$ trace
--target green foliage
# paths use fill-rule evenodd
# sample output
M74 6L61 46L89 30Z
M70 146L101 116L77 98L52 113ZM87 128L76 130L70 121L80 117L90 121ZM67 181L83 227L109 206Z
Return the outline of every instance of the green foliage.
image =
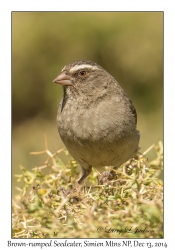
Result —
M101 185L98 180L99 174L94 170L88 179L90 184L82 187L77 187L75 191L73 188L78 177L77 166L76 161L72 159L66 165L61 162L59 155L62 151L68 153L63 149L53 154L47 149L41 152L32 153L37 155L42 154L46 154L48 158L42 166L33 168L31 172L20 166L22 174L16 176L21 187L17 187L19 194L13 197L12 220L12 237L15 238L163 238L163 231L162 227L163 219L163 187L161 177L163 165L163 149L162 144L160 141L158 145L154 145L147 150L156 150L156 158L150 162L142 155L132 159L115 171L115 176L112 180L106 179ZM72 190L69 194L66 190Z

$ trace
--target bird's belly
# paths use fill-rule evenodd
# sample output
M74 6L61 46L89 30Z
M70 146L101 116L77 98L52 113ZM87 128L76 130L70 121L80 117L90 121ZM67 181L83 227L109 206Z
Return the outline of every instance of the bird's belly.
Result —
M113 166L119 166L130 158L137 151L139 139L139 136L136 136L137 130L133 129L128 133L129 129L127 128L127 134L124 127L131 125L132 129L132 120L129 124L122 124L122 119L119 120L117 115L115 112L112 122L109 118L107 113L100 115L100 112L96 112L88 114L87 110L81 113L76 112L70 115L68 110L64 110L58 117L57 123L60 136L67 149L77 162L85 168L89 166L99 167L112 165Z
M89 166L99 167L104 166L119 166L128 160L137 151L138 145L138 140L136 140L136 137L131 135L126 138L115 138L115 135L112 141L110 141L105 137L101 137L96 140L90 136L86 138L82 139L83 138L77 138L74 134L65 136L64 132L60 131L60 135L64 144L69 152L79 164L85 168Z

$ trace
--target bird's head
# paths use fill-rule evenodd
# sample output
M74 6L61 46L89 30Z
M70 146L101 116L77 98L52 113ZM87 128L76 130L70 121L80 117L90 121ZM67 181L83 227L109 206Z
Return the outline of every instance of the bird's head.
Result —
M55 78L53 82L59 84L63 85L64 88L66 92L71 92L75 93L76 92L80 94L87 95L98 95L98 92L104 91L107 88L110 76L102 67L95 63L88 61L76 61L78 62L71 63L65 66L62 70L60 74Z

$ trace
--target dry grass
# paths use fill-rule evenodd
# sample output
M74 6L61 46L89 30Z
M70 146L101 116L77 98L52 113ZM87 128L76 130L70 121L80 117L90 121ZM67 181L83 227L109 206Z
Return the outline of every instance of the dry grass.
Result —
M160 141L158 145L154 145L148 150L155 150L157 155L154 161L148 162L145 156L141 155L136 159L132 159L115 171L115 179L103 181L103 184L99 184L98 179L99 174L94 170L88 179L90 184L65 196L65 190L71 190L75 184L78 177L77 164L73 158L68 165L64 165L59 158L59 152L64 151L67 155L67 151L63 149L53 154L47 149L42 152L37 152L33 154L46 154L47 160L43 166L36 167L29 171L21 166L21 175L16 176L21 187L17 187L19 195L13 197L12 208L12 237L15 238L163 238L163 187L161 178L163 166L163 151L162 144Z

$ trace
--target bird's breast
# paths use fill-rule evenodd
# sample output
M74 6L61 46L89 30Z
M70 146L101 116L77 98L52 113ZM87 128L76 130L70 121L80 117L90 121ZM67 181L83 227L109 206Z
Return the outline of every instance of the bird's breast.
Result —
M107 102L105 106L101 105L88 107L83 107L75 104L69 108L66 104L62 112L59 108L57 119L58 130L62 140L66 147L70 153L81 165L85 166L85 163L97 166L112 165L120 165L131 156L136 150L138 146L139 137L135 136L137 132L135 126L133 117L129 118L130 114L128 112L127 120L126 122L124 114L126 114L127 110L123 111L123 108L120 104L120 107L112 106L109 104Z
M109 100L98 103L98 105L92 104L89 106L85 106L80 103L76 102L68 103L67 102L62 111L61 108L58 110L57 123L58 129L63 141L67 139L72 140L75 138L81 141L90 139L96 141L102 140L104 138L110 142L122 138L123 134L127 135L130 131L135 130L134 118L126 108L122 103L119 103L114 100Z

